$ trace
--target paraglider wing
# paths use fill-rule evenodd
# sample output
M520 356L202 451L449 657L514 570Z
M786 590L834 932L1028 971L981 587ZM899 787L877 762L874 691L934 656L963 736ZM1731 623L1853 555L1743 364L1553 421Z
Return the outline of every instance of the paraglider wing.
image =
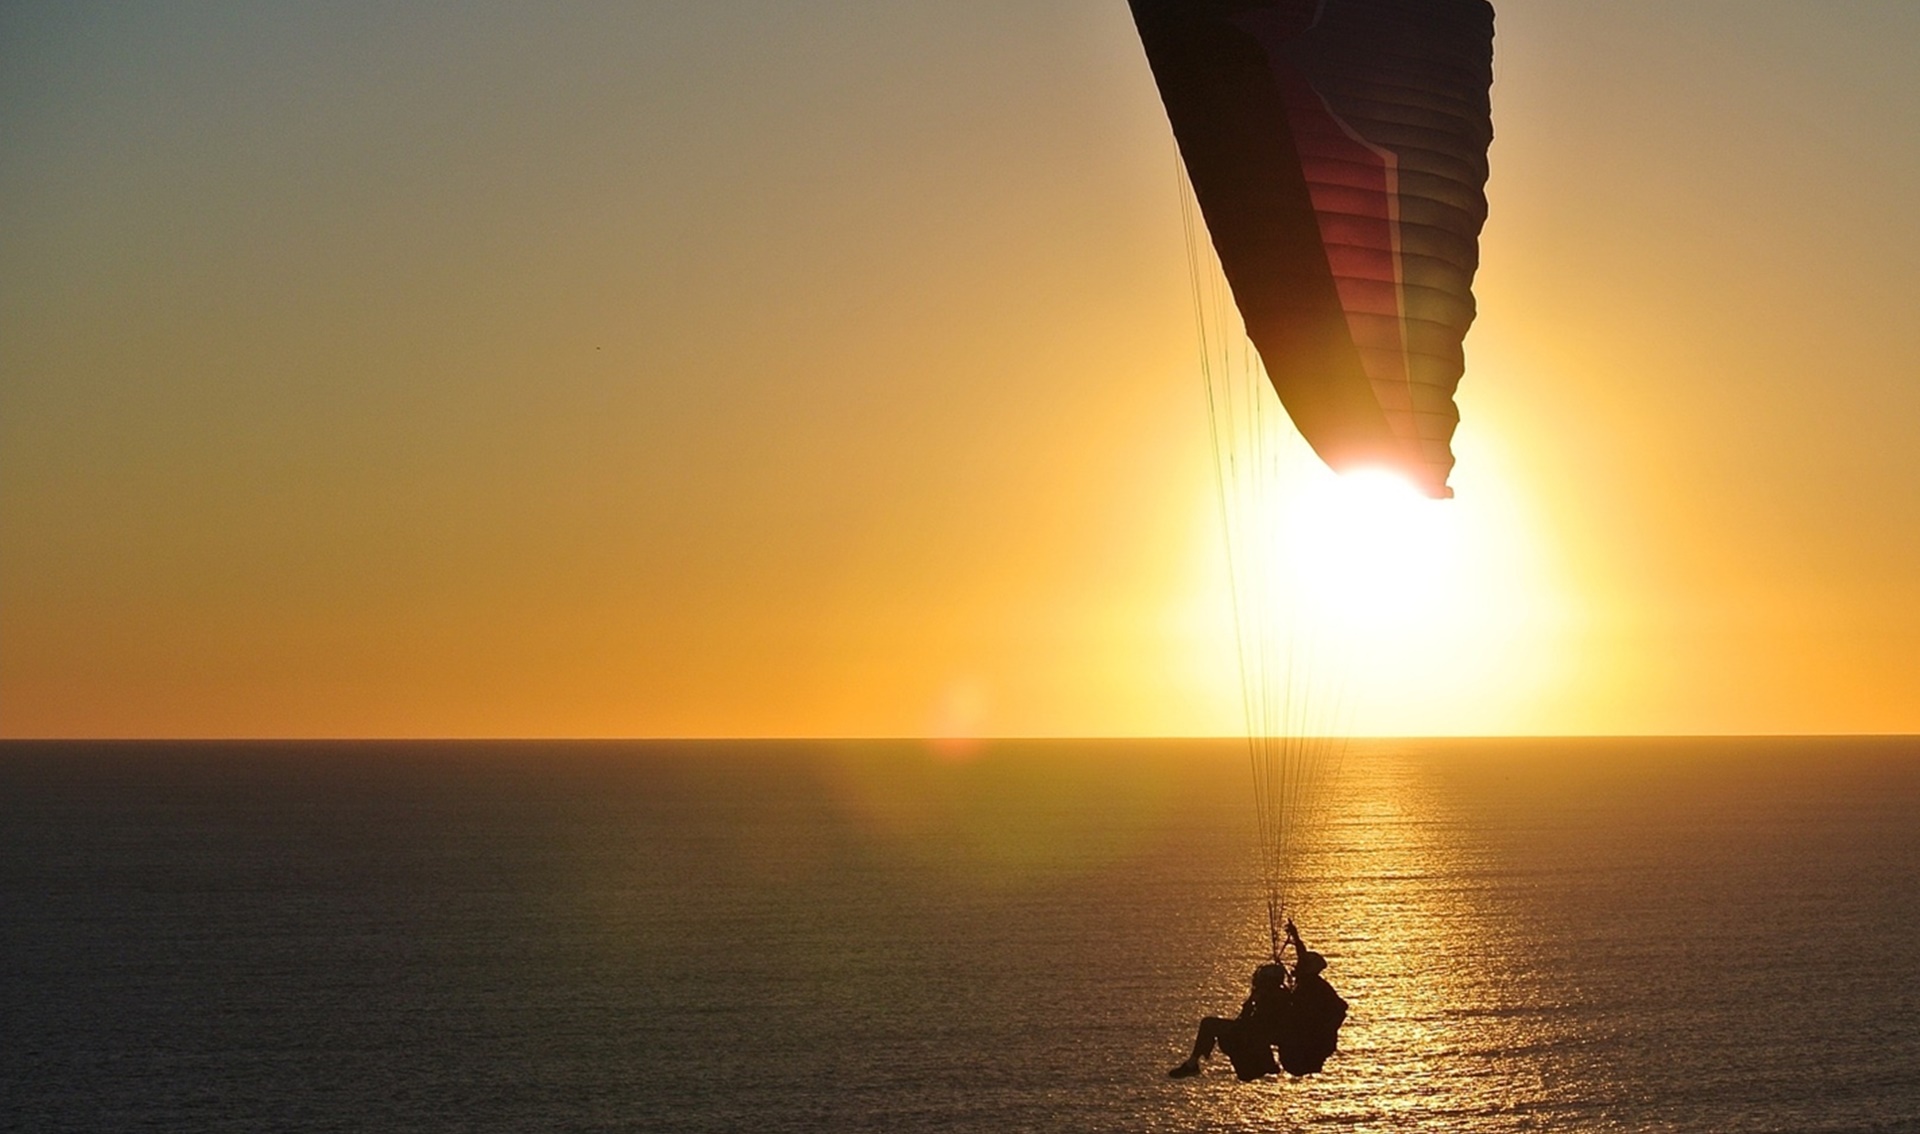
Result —
M1243 321L1283 405L1315 453L1337 470L1374 466L1396 469L1432 496L1446 496L1456 412L1453 397L1465 365L1461 344L1474 315L1471 287L1486 210L1493 14L1485 0L1129 0L1199 206Z

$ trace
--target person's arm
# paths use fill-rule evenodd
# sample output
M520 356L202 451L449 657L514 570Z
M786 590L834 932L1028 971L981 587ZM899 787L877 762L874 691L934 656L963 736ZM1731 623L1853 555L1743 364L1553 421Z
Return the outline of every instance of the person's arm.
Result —
M1294 922L1289 918L1285 927L1286 938L1294 947L1296 951L1296 960L1307 951Z

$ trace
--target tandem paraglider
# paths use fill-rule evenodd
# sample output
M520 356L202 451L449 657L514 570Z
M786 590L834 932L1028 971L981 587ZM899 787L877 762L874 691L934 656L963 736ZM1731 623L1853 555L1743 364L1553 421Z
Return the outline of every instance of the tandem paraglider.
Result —
M1302 579L1302 565L1320 551L1290 526L1285 459L1301 445L1334 473L1390 473L1424 498L1450 498L1456 389L1464 371L1463 341L1475 314L1472 286L1486 210L1494 13L1485 0L1130 0L1132 13L1176 143L1189 266L1232 586L1267 918L1262 962L1238 1017L1203 1019L1190 1056L1170 1074L1191 1077L1214 1049L1225 1051L1241 1079L1319 1072L1334 1053L1348 1006L1323 976L1327 960L1303 944L1294 919L1306 920L1295 876L1322 822L1349 726L1342 718L1357 665L1346 636ZM1405 588L1427 565L1414 558L1373 565L1382 596Z
M1284 932L1297 957L1292 969L1279 960L1259 966L1253 973L1250 993L1236 1018L1205 1017L1201 1020L1191 1055L1167 1073L1174 1079L1199 1075L1202 1063L1217 1048L1227 1055L1240 1081L1251 1081L1284 1071L1295 1076L1319 1072L1337 1049L1339 1031L1347 1012L1347 1004L1322 975L1327 966L1324 956L1306 948L1291 921Z

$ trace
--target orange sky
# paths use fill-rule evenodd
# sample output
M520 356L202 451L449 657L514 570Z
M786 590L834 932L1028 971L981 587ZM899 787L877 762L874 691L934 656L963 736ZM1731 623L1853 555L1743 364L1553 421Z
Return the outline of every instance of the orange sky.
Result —
M1123 3L790 6L767 2L521 7L58 5L0 13L0 736L1104 735L1236 732L1240 710L1168 130ZM1525 3L1500 6L1491 204L1447 524L1457 577L1407 641L1386 643L1355 729L1389 733L1920 732L1920 373L1910 328L1920 285L1920 7L1900 2Z

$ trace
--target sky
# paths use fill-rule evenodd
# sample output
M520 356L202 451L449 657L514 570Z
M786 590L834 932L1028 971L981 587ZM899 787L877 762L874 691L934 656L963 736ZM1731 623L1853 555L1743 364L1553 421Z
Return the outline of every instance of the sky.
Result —
M904 4L882 0L403 5L343 3L4 3L0 22L0 735L98 737L1200 735L1244 727L1170 133L1123 2ZM1490 210L1460 406L1454 501L1437 505L1449 579L1378 653L1350 728L1399 735L1920 732L1920 370L1911 336L1920 282L1920 5L1862 0L1511 0L1498 6Z

